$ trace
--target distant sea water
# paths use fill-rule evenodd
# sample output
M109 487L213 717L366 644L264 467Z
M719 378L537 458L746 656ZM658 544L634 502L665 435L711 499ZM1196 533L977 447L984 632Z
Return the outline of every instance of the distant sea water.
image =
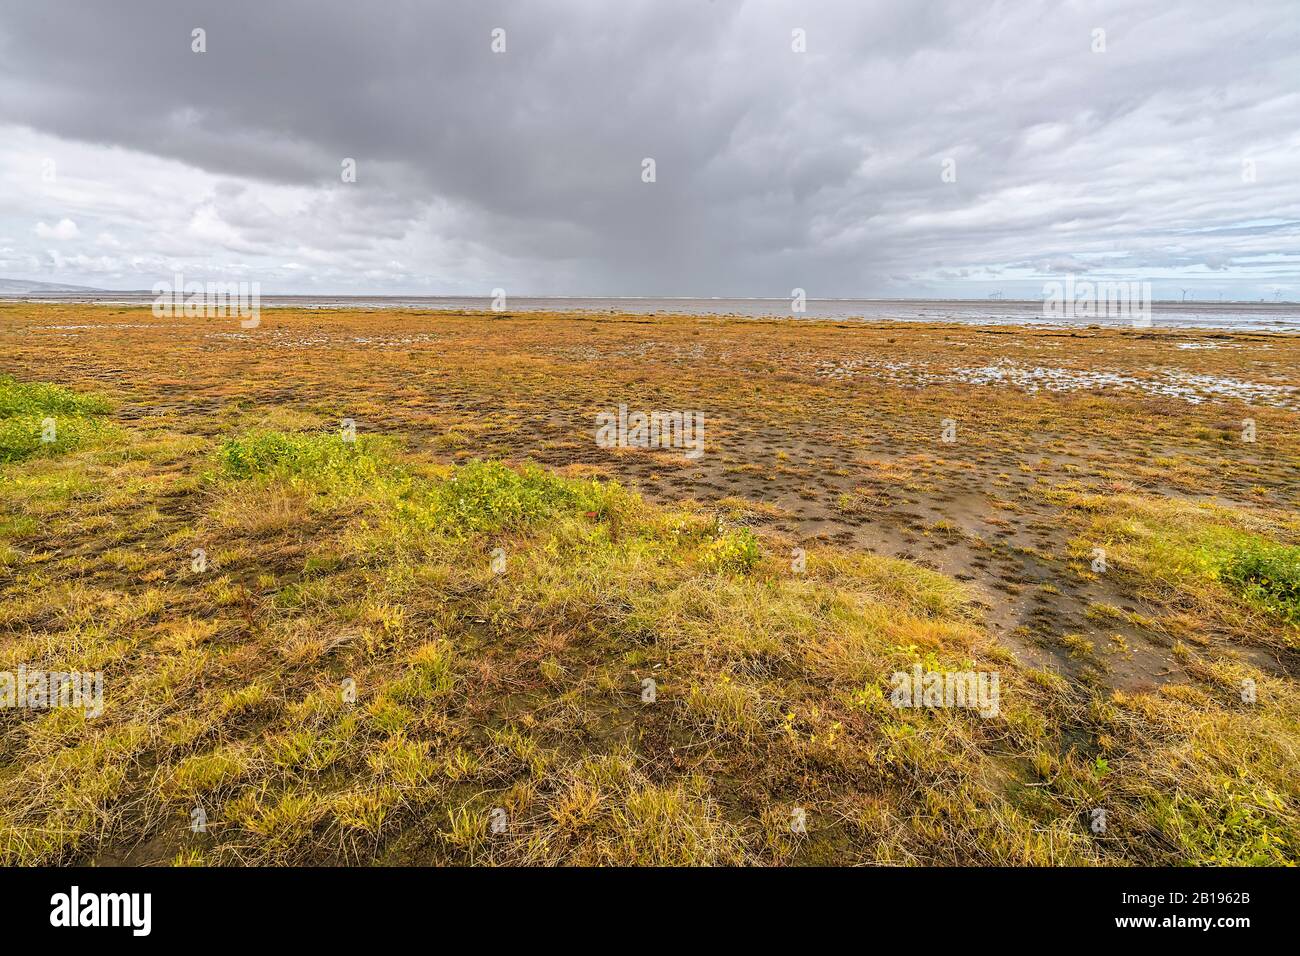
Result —
M790 299L732 298L645 298L509 297L507 312L567 312L736 316L740 317L957 323L978 325L1131 326L1129 318L1109 317L1050 319L1045 316L1043 300L849 299L807 299L805 312L793 314ZM1300 303L1194 302L1156 302L1151 303L1151 327L1170 328L1300 332ZM331 309L396 309L416 311L489 311L490 297L410 296L263 296L259 302L263 308L285 307ZM155 297L150 292L108 292L100 293L53 293L0 296L0 300L66 303L150 305Z

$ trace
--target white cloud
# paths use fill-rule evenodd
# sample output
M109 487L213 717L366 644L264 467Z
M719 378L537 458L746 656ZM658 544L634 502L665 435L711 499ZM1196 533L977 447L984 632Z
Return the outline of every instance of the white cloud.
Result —
M37 224L34 231L38 238L49 240L50 239L64 241L76 238L81 234L76 222L68 218L62 218L55 226L49 226L43 220Z

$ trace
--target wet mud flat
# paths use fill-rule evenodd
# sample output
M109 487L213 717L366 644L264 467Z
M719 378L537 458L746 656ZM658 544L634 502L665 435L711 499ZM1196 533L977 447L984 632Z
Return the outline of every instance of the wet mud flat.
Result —
M5 371L115 389L124 396L123 418L163 416L195 434L215 434L236 410L289 409L399 435L409 447L451 461L492 457L579 468L618 480L661 502L692 501L774 534L792 549L822 543L915 561L966 582L976 591L990 627L1024 660L1125 688L1150 687L1184 674L1173 648L1179 638L1131 576L1094 572L1096 547L1060 493L1130 494L1255 510L1293 509L1300 500L1296 465L1300 391L1300 337L1256 332L1095 328L1070 329L743 319L725 317L270 309L255 330L222 319L154 319L147 310L96 306L7 306L4 312ZM598 416L621 405L645 411L698 411L706 423L706 451L689 458L681 449L601 448L594 438ZM1209 633L1189 636L1223 645L1263 666L1286 669L1288 661L1235 635Z

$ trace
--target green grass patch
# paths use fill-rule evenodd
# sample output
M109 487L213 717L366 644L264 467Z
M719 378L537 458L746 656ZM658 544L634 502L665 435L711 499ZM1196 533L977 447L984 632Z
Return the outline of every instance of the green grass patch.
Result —
M254 430L223 442L216 454L219 467L225 477L236 479L268 478L310 482L324 485L347 486L377 481L392 469L386 443L374 438L360 437L348 442L337 433L293 433L271 430Z
M1218 505L1132 496L1066 495L1057 498L1085 519L1086 531L1071 544L1074 554L1081 559L1097 546L1105 548L1110 565L1120 573L1134 577L1149 598L1190 602L1217 615L1223 622L1249 630L1258 628L1260 611L1294 624L1300 623L1300 548L1274 539L1295 533L1292 524L1269 514Z
M36 457L55 457L83 446L107 434L108 426L94 419L18 416L0 421L0 464L8 464Z
M102 436L109 429L99 418L110 410L110 404L102 397L84 394L53 384L37 382L20 382L9 376L0 376L0 465L37 457L50 457L66 453Z
M108 414L111 409L110 403L102 397L80 393L54 384L35 382L19 382L11 376L0 375L0 420L24 416L67 416L84 417Z
M549 473L532 462L515 468L493 461L474 461L456 469L449 479L433 486L427 499L411 512L422 527L455 536L520 529L563 513L583 513L597 520L615 520L628 509L631 498L618 483L566 478Z

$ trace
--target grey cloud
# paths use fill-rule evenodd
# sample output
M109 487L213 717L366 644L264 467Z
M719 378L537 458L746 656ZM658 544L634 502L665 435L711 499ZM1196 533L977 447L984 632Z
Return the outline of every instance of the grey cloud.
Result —
M785 295L796 285L815 295L924 294L1014 275L1017 267L1118 265L1177 271L1201 264L1242 284L1277 279L1277 265L1247 266L1246 255L1300 252L1294 123L1300 60L1293 6L1285 0L1251 5L1033 2L989 8L964 2L741 2L737 0L393 3L307 2L228 4L131 0L115 4L4 1L0 25L0 122L70 141L133 150L206 172L216 184L175 197L189 221L156 255L203 256L253 269L304 261L316 281L343 276L350 258L378 276L396 259L390 285L427 291L461 269L534 293ZM339 183L342 158L358 160L358 183ZM488 34L506 28L508 52L492 54ZM208 53L190 52L192 28L206 29ZM41 206L44 222L80 217L67 209ZM640 182L641 159L656 159L658 182ZM789 49L794 27L807 31L807 54ZM1106 30L1106 53L1089 49L1096 26ZM956 160L956 183L939 178L944 159ZM1256 162L1257 181L1242 182L1244 158Z

